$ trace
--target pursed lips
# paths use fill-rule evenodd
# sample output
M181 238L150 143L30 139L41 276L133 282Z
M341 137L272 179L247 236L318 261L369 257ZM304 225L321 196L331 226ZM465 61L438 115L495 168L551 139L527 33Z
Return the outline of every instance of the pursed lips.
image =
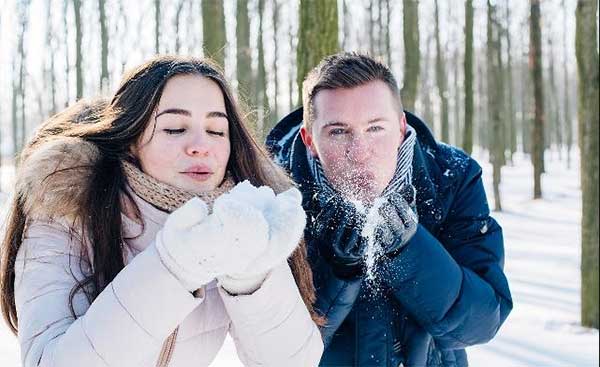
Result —
M209 179L212 175L214 173L209 167L201 165L197 165L199 166L193 166L188 168L181 172L179 172L194 180L199 181L205 181Z

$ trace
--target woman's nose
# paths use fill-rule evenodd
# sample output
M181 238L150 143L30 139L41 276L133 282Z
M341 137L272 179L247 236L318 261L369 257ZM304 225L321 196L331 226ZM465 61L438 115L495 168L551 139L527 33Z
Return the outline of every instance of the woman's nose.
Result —
M210 146L209 141L205 133L198 133L193 135L192 135L186 145L185 149L187 154L191 156L207 156L210 150Z

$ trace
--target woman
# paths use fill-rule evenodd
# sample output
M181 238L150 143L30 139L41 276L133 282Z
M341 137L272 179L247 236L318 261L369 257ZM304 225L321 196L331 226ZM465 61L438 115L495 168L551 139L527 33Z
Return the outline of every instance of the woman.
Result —
M17 176L17 185L2 251L1 285L3 314L20 339L23 366L208 366L219 350L228 331L232 332L239 356L245 365L316 366L323 348L312 307L314 291L303 244L299 244L305 222L298 192L260 149L245 128L229 88L221 73L208 62L192 58L157 57L127 75L110 103L99 116L95 107L69 110L45 125L22 154Z

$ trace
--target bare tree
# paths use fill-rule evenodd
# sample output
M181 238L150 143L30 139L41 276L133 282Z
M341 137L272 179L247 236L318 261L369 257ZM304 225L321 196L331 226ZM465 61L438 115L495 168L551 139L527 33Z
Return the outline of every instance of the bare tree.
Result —
M248 0L237 0L236 11L236 71L238 87L238 93L246 97L250 97L254 93L250 94L250 89L253 85L252 79L252 51L250 47L250 23L248 13Z
M70 71L69 42L69 27L67 21L69 18L68 11L68 7L71 0L64 0L63 5L63 19L64 37L65 59L65 91L66 95L65 104L65 108L70 102Z
M542 37L540 23L541 14L540 13L540 0L530 0L530 50L531 70L533 82L534 93L535 113L532 137L532 162L534 169L534 199L542 198L541 176L543 171L544 149L545 145L544 140L544 104L543 81L541 39Z
M82 3L81 0L73 0L74 16L75 20L76 42L76 61L75 59L76 67L76 99L78 100L82 98L83 94L83 86L84 82L83 78L82 51L82 30L81 7Z
M154 0L154 15L155 21L154 36L154 42L155 46L154 48L155 54L159 54L160 50L160 30L161 8L161 4L160 0Z
M227 40L225 22L224 5L221 0L203 0L201 4L202 6L203 43L205 56L212 58L215 62L224 67L225 63L225 51Z
M278 107L279 84L278 79L278 64L279 44L278 39L279 33L278 29L279 17L280 6L277 0L272 0L273 22L273 41L274 55L272 67L273 72L274 88L274 94L272 106L272 125L273 127L279 116Z
M567 168L571 168L571 151L573 140L573 127L570 106L569 74L567 64L567 40L566 42L567 27L566 22L568 17L563 17L562 41L563 49L563 63L564 93L563 124L565 128L565 133L567 156ZM562 0L562 6L563 12L566 12L565 0Z
M466 0L465 5L466 22L465 25L465 54L464 58L465 98L465 112L462 147L467 154L471 154L473 146L473 116L474 110L473 87L473 7L472 0Z
M257 48L258 48L258 69L255 96L256 94L257 101L256 105L259 109L259 115L258 119L260 128L259 137L265 136L268 131L267 117L269 116L269 104L267 92L267 79L264 55L263 34L264 8L264 0L258 0L258 8L259 24Z
M501 181L501 170L503 162L504 148L501 136L502 128L502 122L503 92L501 54L501 45L500 30L496 18L496 7L488 0L487 3L487 52L486 52L488 79L487 78L488 88L487 90L491 127L492 132L490 142L490 156L493 169L493 185L495 208L496 212L502 210L499 186Z
M435 33L436 55L436 83L438 88L438 92L441 102L441 141L449 143L449 123L448 100L447 80L446 78L445 61L442 52L439 25L439 11L438 0L434 0L435 8Z
M298 104L302 104L301 98L302 84L306 74L324 57L335 53L339 50L338 41L338 17L337 0L300 0L299 9L300 16L297 52L297 66Z
M506 141L510 160L512 163L513 155L516 151L517 140L516 125L515 121L516 119L514 96L512 53L513 52L510 31L511 18L510 7L508 0L506 0L505 7L505 16L506 14L505 23L506 29L504 33L506 45L507 61L505 70L506 88L505 87L507 103L507 118L506 120L508 124L507 130L508 134Z
M418 9L419 4L418 0L403 0L403 25L404 47L404 72L403 85L401 91L401 97L403 105L407 110L414 111L414 107L417 94L417 87L419 78L420 62L419 36Z
M46 19L47 23L46 36L46 45L49 51L48 55L49 57L49 66L47 60L45 66L44 77L50 88L50 114L53 115L57 112L56 97L56 72L55 68L56 46L55 34L54 32L52 11L52 1L48 0L46 3L47 7Z
M25 104L26 100L25 79L25 71L27 54L25 46L25 38L29 20L29 8L30 4L29 0L19 2L17 7L19 27L19 32L17 44L17 50L19 62L18 75L18 84L13 87L13 115L15 119L13 121L13 133L14 153L20 152L26 137L26 109ZM18 96L18 105L17 102L16 96Z
M100 83L100 87L102 91L106 91L108 87L109 78L108 69L108 34L106 20L106 9L105 11L106 4L106 0L98 0L99 14L100 31L101 41L101 68Z
M179 0L177 4L176 9L175 16L173 21L175 30L175 52L178 53L180 52L181 46L180 27L181 17L184 7L186 3L186 0Z
M580 131L582 194L582 223L581 280L581 321L583 326L599 329L599 218L598 214L599 198L599 125L600 121L599 94L599 60L597 34L598 26L596 15L598 10L598 5L597 1L578 0L576 14L576 52L579 84L578 93L578 116Z

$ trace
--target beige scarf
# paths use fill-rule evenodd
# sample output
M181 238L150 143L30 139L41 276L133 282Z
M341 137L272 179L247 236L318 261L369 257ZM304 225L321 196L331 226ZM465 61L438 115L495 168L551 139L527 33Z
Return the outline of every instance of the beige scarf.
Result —
M170 213L180 207L193 197L200 197L211 209L214 202L218 197L232 189L235 184L228 174L221 184L215 189L209 192L203 193L194 193L180 189L168 184L164 183L145 173L129 162L123 161L123 167L129 185L138 196L147 202L162 210Z
M133 164L123 161L124 172L130 187L138 196L147 202L162 210L170 213L180 207L193 197L200 197L211 209L215 200L221 195L231 190L235 184L228 174L221 184L215 190L205 193L194 193L183 190L162 182L143 172ZM164 367L168 366L174 350L178 332L178 326L164 343L155 367ZM195 295L203 290L196 290Z

